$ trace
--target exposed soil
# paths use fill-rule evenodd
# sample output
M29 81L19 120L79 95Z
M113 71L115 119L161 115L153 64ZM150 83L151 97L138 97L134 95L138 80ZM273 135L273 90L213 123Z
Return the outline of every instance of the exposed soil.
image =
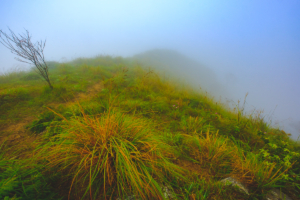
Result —
M7 145L7 147L12 147L16 145L18 145L18 149L22 149L22 151L26 151L28 153L33 150L35 146L33 142L40 138L39 137L30 133L26 128L26 124L27 125L31 123L35 120L36 120L36 116L25 116L24 119L16 123L12 124L9 125L0 131L0 147L1 145L5 141L5 145ZM88 88L86 92L84 92L77 94L75 98L72 100L67 102L61 103L51 103L47 105L52 107L56 108L60 105L68 106L73 104L77 101L87 100L92 98L99 92L104 88L102 81L101 81L97 83ZM7 151L8 154L15 151L12 149Z

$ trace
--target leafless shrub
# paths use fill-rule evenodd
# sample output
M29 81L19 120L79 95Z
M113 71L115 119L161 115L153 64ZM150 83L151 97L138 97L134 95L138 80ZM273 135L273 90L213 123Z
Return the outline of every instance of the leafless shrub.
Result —
M48 67L45 61L44 55L43 51L46 43L46 39L45 41L41 41L34 44L31 41L31 37L29 34L28 30L25 29L26 33L22 35L17 36L11 29L9 29L10 33L10 35L7 34L0 30L0 38L1 38L0 42L11 51L11 52L20 57L15 57L15 59L21 62L32 64L34 64L39 71L37 73L43 77L46 81L51 89L53 89L53 87L50 82L48 71Z

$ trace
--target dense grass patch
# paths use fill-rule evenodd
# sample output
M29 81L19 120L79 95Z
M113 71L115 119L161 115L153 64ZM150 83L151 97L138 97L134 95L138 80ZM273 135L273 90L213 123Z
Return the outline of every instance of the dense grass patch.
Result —
M39 200L46 199L44 200L53 199L61 199L50 184L53 181L57 181L54 176L45 176L40 173L44 171L43 166L32 163L30 165L31 160L21 160L17 159L20 154L22 149L20 149L12 154L7 155L6 153L9 149L5 147L5 142L3 142L0 147L0 198L3 199L41 199Z
M173 150L170 145L164 143L158 133L151 128L151 122L123 114L115 110L104 113L98 117L90 117L86 115L82 109L82 117L76 117L70 120L65 119L68 123L62 126L61 134L54 136L50 142L43 146L39 153L41 161L45 159L50 171L54 169L65 172L68 175L62 179L66 180L71 179L71 184L69 193L71 196L78 195L83 197L88 195L91 199L125 197L129 195L138 195L144 199L159 198L163 199L161 185L168 182L168 176L182 177L182 170L167 159L174 157Z

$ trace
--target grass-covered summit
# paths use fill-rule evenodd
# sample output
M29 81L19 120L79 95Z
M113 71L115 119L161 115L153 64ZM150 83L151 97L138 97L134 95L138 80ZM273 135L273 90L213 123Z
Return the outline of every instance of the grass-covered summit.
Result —
M294 198L300 198L299 144L291 140L284 131L273 128L260 117L261 113L246 115L239 106L232 110L211 98L208 94L193 89L183 82L161 73L150 68L141 66L131 59L98 56L92 59L80 58L68 63L49 62L49 73L54 89L50 89L42 79L34 72L13 72L0 76L0 199L123 199L134 196L144 199L165 199L166 188L173 193L172 199L260 199L273 187L279 187L292 194ZM250 187L250 196L246 196L235 188L222 186L218 181L231 175Z

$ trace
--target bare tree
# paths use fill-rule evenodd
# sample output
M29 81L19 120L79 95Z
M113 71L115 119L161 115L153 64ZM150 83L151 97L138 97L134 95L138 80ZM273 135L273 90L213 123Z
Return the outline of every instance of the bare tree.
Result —
M53 89L53 87L50 82L48 71L48 67L45 61L44 55L43 51L46 43L46 39L43 43L42 39L41 41L34 44L31 41L31 37L29 34L28 30L25 29L26 33L22 35L19 34L19 38L10 28L9 30L11 34L9 35L0 30L0 37L2 41L0 41L3 45L9 49L12 53L22 58L15 57L15 59L21 62L32 64L33 63L39 71L38 72L47 82L50 88Z

